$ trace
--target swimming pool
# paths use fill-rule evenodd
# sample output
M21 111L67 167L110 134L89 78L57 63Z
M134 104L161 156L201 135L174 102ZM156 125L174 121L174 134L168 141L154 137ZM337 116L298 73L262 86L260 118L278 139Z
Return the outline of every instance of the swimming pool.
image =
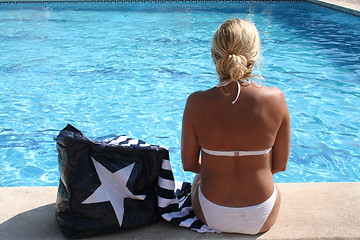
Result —
M29 186L58 185L57 155L53 139L61 129L69 123L82 130L87 136L100 140L123 134L168 147L176 180L191 180L192 174L182 172L180 154L181 121L183 109L187 95L194 91L207 89L215 85L217 81L209 53L211 37L218 25L226 19L236 17L249 19L255 22L260 31L264 56L261 71L266 80L264 85L280 87L285 93L292 119L292 132L291 153L288 170L275 176L276 182L360 181L360 143L359 139L360 119L360 60L360 18L303 2L206 2L202 3L96 3L74 4L0 4L0 186Z

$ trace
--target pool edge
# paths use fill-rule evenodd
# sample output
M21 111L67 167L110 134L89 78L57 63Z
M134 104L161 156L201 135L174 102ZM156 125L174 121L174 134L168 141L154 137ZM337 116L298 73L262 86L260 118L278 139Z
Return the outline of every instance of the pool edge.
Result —
M32 4L41 3L47 4L52 3L103 3L101 2L108 3L113 3L122 2L126 3L147 2L192 2L192 1L196 2L217 1L221 2L228 1L233 2L237 0L0 0L0 4L21 4L28 3ZM360 4L354 4L346 0L238 0L240 2L284 2L307 2L315 4L335 10L339 11L360 17Z
M278 221L271 230L262 235L253 237L231 234L199 234L193 231L174 226L162 221L158 223L135 230L120 232L103 236L91 238L95 240L112 239L159 239L161 233L161 239L226 239L230 238L243 239L354 239L360 239L360 228L357 227L360 222L360 207L359 203L360 191L360 182L346 183L283 183L277 184L282 194L282 206ZM57 187L2 187L0 191L0 209L2 213L0 217L0 235L9 240L14 239L64 239L56 223L54 209Z
M336 10L360 17L360 5L353 4L349 2L345 1L337 0L306 0L306 1L322 6Z

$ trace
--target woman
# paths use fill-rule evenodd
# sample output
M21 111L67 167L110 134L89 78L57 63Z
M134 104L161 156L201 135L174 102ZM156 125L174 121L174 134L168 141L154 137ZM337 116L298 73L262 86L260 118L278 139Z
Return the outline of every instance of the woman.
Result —
M285 170L287 164L290 148L290 117L283 93L277 88L262 86L251 82L252 71L260 52L260 40L256 27L251 23L238 19L226 20L214 34L212 44L212 56L220 82L217 86L206 91L192 93L188 98L183 117L182 142L182 161L184 170L197 173L192 190L192 203L196 216L211 228L220 232L227 232L249 234L256 234L267 231L275 222L279 211L281 195L273 180L272 174Z

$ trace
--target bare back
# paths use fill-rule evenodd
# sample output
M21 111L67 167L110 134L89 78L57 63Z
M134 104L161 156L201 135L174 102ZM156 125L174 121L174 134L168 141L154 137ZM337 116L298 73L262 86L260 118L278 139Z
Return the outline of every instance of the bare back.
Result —
M249 85L242 85L240 97L234 105L230 102L236 97L237 87L235 82L230 84L224 89L216 87L203 92L198 92L191 95L188 100L184 115L183 125L182 154L184 170L189 165L188 170L200 173L201 177L201 188L205 196L211 201L222 206L241 207L259 204L268 198L273 193L273 173L286 167L289 151L289 115L282 91L275 88L270 88L253 84ZM223 157L202 153L200 162L198 157L202 148L221 151L254 151L267 149L273 147L272 152L259 156Z

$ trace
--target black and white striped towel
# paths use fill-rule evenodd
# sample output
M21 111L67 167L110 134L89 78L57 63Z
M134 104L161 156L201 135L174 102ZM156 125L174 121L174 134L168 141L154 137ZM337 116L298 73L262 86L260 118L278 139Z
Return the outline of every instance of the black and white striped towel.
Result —
M158 203L159 211L162 217L163 218L173 224L194 230L200 233L209 232L217 232L208 227L195 216L191 203L191 197L190 193L191 187L191 183L181 182L175 182L169 159L163 159L158 179ZM131 146L138 148L146 148L152 146L141 140L128 138L127 136L119 136L119 137L105 141L103 143L111 145Z

